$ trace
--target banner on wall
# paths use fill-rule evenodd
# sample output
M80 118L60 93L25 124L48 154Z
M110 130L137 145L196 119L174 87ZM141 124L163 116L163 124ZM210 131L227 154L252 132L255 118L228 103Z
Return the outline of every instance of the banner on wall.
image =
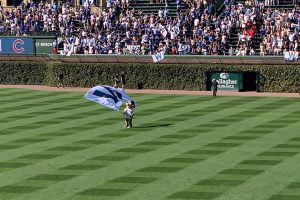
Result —
M240 73L234 73L220 72L210 73L210 84L214 78L218 83L218 90L234 90L238 91L242 89L242 74Z
M31 38L12 37L0 37L0 54L30 54L34 53L33 50L33 39Z
M37 38L35 39L35 43L36 53L39 54L53 54L53 42L57 39L53 38Z

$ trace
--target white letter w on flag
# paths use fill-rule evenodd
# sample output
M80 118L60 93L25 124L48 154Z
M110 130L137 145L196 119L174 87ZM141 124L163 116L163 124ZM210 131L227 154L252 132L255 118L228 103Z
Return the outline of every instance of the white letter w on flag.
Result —
M152 55L152 57L154 62L157 62L164 59L164 52L162 51L154 55Z

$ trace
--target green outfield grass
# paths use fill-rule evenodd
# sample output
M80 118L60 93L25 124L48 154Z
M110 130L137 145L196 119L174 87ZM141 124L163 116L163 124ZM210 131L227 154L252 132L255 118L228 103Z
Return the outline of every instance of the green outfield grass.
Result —
M0 89L0 200L158 200L212 199L217 200L300 200L300 102L298 98L249 97L228 97L161 95L136 94L132 96L138 104L133 130L124 128L122 113L115 112L84 99L82 93L52 92L17 89Z

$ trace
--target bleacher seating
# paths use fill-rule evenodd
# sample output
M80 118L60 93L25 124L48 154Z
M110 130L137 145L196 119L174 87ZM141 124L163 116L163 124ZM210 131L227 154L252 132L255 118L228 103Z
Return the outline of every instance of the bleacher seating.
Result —
M226 54L228 54L229 49L231 46L234 50L235 49L239 48L238 42L239 38L239 32L238 32L236 27L234 27L233 26L232 31L230 35L230 38L228 38L228 43L226 51ZM260 19L259 23L256 24L257 30L256 34L255 35L252 39L252 48L253 48L255 52L259 52L260 42L261 44L262 39L260 35L259 30L260 30L262 21ZM236 0L236 5L241 4L245 4L245 0ZM224 14L221 15L224 17Z
M272 0L266 0L267 3L257 0L169 0L137 0L129 1L129 7L125 6L118 0L107 0L108 2L102 13L92 14L89 7L83 6L71 9L69 4L49 4L45 2L23 4L12 10L0 9L0 35L56 35L62 38L60 46L64 48L64 53L73 49L74 53L96 53L123 54L128 53L126 49L128 45L138 45L141 49L133 53L142 54L152 54L165 49L165 53L180 54L180 47L185 47L185 53L205 55L222 55L234 52L243 51L243 55L249 55L250 49L254 49L256 56L261 50L263 42L266 47L266 36L262 35L261 29L268 28L267 34L270 39L270 24L266 26L265 21L268 17L264 13L274 15L274 11L282 12L286 10L293 23L296 19L294 13L290 11L295 8L292 0L283 0L275 1L275 5L268 5ZM291 40L291 45L287 44L279 50L281 55L284 48L293 49L296 44ZM45 24L47 17L54 26L50 31ZM294 32L298 34L298 30L292 27L285 27L289 30L288 37ZM159 10L168 9L168 15L159 16ZM269 49L266 49L266 54L272 54ZM22 12L24 16L17 16ZM240 12L246 15L241 17Z
M294 0L280 0L279 2L281 3L278 5L265 5L265 8L276 9L292 9L294 8L293 1Z
M156 3L156 0L154 0L154 3L150 3L150 0L135 0L130 3L130 8L133 8L137 10L142 10L144 14L151 15L151 14L156 15L157 15L158 10L161 8L165 8L166 5L165 2L161 3ZM167 6L170 18L171 17L176 17L177 14L176 13L177 8L176 3L174 0L167 0ZM185 10L187 5L183 2L181 2L181 10L183 11Z

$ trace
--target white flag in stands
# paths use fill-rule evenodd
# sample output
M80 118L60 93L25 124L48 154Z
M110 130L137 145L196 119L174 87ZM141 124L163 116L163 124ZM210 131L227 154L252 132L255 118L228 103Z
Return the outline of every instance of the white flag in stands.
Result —
M164 51L162 51L154 55L152 55L152 57L154 62L157 62L164 59Z
M284 59L287 61L294 61L298 60L298 52L296 51L285 51L284 54Z

